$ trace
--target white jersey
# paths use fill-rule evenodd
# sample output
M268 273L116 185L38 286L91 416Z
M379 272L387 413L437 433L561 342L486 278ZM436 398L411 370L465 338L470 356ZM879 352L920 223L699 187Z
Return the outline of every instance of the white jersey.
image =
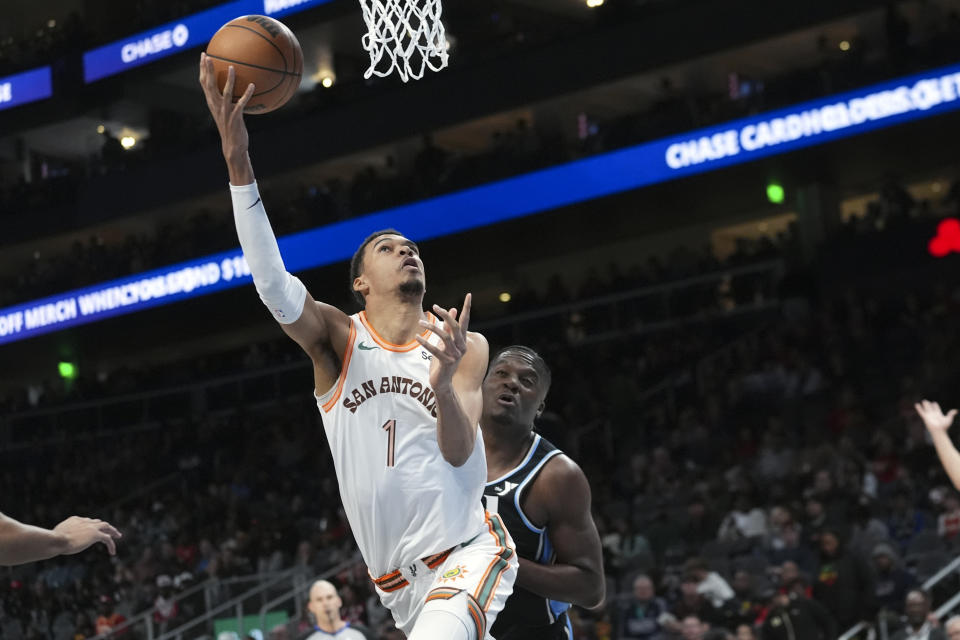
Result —
M378 576L471 539L484 525L484 511L481 501L486 479L485 451L479 427L473 453L462 467L454 467L444 460L438 444L436 396L429 385L431 355L415 341L397 346L379 337L362 312L352 317L341 373L333 388L317 399L336 470L343 506L360 550L372 576ZM425 330L432 343L440 338ZM430 322L441 322L430 313Z

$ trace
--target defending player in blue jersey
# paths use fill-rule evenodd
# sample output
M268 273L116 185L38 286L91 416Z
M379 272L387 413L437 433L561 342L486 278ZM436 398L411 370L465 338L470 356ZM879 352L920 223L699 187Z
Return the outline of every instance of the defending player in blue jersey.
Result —
M521 346L511 346L499 352L492 360L483 384L483 408L481 423L487 456L488 480L483 498L488 511L500 515L514 539L520 563L514 590L492 629L492 635L499 640L540 640L571 639L572 634L566 612L571 604L591 608L603 602L605 587L600 539L591 515L591 491L585 475L578 465L552 444L534 431L534 422L543 412L545 399L551 383L551 373L543 359L534 350Z

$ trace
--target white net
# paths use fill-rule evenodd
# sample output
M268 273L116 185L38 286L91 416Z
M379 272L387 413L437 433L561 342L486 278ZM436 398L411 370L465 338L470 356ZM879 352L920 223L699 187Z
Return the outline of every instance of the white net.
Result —
M385 77L395 70L405 83L410 79L420 79L427 68L436 71L443 69L448 63L447 42L441 18L442 9L441 0L360 0L368 32L362 39L364 48L370 54L370 66L365 73L365 79L374 75Z

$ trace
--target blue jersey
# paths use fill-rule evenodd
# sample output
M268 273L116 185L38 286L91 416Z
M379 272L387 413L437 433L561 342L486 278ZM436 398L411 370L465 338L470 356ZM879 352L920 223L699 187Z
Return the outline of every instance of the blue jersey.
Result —
M525 514L522 507L524 495L548 461L563 452L537 434L528 453L518 466L500 478L486 484L483 499L487 511L500 515L512 537L519 557L543 564L552 564L557 559L549 538L548 527L538 528ZM497 640L546 640L572 638L566 613L570 605L539 596L516 585L490 632Z

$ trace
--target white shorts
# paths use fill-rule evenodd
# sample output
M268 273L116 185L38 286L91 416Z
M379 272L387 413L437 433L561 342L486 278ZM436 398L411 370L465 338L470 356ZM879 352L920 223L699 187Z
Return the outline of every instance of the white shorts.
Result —
M476 628L478 640L493 640L488 632L512 591L518 568L518 561L514 543L498 514L487 513L484 528L474 538L450 551L436 554L374 579L381 602L390 610L398 629L409 635L426 603L436 599L450 599L462 592L469 596L458 600L463 602L463 619L468 626Z

